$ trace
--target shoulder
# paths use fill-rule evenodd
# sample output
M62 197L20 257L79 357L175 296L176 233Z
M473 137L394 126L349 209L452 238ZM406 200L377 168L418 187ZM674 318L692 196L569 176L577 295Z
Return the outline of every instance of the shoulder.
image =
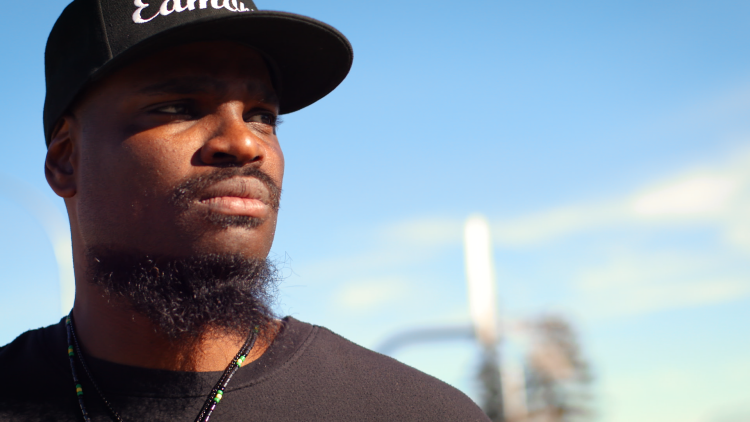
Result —
M29 365L33 362L39 362L50 357L45 354L48 348L46 338L59 327L56 325L52 325L47 327L27 331L19 336L11 342L1 347L0 348L0 374L13 376L20 371L28 371Z
M16 379L22 382L35 382L34 378L38 375L48 379L52 375L58 375L62 372L66 373L67 355L67 342L64 322L62 319L59 323L25 332L11 342L0 348L0 378ZM6 386L0 385L0 390Z
M323 327L313 326L290 319L291 327L310 326L309 334L301 348L296 369L304 373L304 378L345 400L360 411L368 410L381 414L385 420L440 420L487 421L488 419L473 401L452 386L389 357L362 347Z
M62 392L70 391L69 369L65 367L67 358L66 351L64 322L50 326L28 331L20 335L10 343L0 348L0 379L13 381L9 383L0 383L0 420L66 420L59 413L60 407L66 407L65 403L60 402ZM52 413L56 416L48 418Z

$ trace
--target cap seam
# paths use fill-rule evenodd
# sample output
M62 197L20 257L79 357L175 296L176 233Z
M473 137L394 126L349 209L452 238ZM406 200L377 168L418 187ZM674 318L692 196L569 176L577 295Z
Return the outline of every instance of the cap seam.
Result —
M104 37L104 41L107 48L108 60L111 60L113 57L113 55L109 40L106 24L104 20L102 7L101 4L101 0L95 0L96 2L100 25L101 25Z

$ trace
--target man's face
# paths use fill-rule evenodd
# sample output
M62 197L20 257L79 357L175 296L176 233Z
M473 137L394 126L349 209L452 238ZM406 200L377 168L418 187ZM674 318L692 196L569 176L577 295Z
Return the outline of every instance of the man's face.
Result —
M91 91L74 111L70 132L76 152L73 156L76 178L76 192L67 202L84 248L108 248L151 255L186 256L201 254L238 254L251 258L265 258L272 244L277 219L278 203L284 168L283 156L275 132L278 101L265 63L259 54L250 48L230 42L207 42L190 44L160 52L139 61L108 77Z

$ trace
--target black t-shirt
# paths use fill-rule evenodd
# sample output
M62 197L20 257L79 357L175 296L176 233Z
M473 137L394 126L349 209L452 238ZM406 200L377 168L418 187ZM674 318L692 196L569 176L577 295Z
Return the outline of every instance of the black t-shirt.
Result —
M447 384L387 357L361 347L321 327L308 324L289 317L284 320L283 328L270 347L259 359L240 368L233 377L221 401L211 417L212 421L489 421L482 411L465 395ZM62 321L55 325L27 332L0 349L0 421L82 421L69 364L65 325ZM193 421L222 372L179 372L132 367L87 357L93 376L114 409L127 421ZM85 402L93 421L110 421L104 405L88 382L85 374L81 373Z

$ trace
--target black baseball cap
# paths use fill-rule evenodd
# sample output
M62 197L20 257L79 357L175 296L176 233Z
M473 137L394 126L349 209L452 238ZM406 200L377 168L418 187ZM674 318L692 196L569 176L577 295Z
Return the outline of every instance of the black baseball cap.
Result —
M280 114L298 111L324 97L341 83L351 68L353 52L349 41L336 29L312 18L291 13L272 11L258 11L252 0L74 0L64 10L54 25L47 42L45 56L46 95L43 115L45 136L48 146L54 126L66 110L88 86L127 64L147 54L189 42L227 40L243 43L258 50L267 62L280 100Z

